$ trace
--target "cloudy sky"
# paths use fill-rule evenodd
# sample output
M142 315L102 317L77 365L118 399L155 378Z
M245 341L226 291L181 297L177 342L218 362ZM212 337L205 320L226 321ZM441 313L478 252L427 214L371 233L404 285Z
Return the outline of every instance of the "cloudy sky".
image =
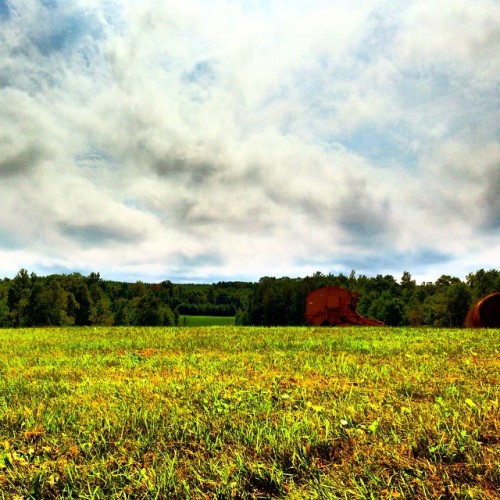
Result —
M407 269L418 282L449 274L463 278L469 272L500 267L500 3L496 0L385 0L0 0L0 276L13 277L21 267L42 274L97 271L106 279L161 281L255 280L262 276L302 276L318 271L326 273L391 274L398 278Z

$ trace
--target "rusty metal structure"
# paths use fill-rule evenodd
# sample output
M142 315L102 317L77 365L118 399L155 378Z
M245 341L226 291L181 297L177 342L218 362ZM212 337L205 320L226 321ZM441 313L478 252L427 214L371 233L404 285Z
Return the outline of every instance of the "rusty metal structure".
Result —
M477 301L471 308L466 316L465 325L467 328L481 327L500 328L500 292L495 292L484 297Z
M363 317L356 310L356 306L359 299L359 294L355 292L351 292L340 287L331 285L307 293L306 304L306 321L312 325L347 326L357 325L374 326L384 326L383 322L376 320Z

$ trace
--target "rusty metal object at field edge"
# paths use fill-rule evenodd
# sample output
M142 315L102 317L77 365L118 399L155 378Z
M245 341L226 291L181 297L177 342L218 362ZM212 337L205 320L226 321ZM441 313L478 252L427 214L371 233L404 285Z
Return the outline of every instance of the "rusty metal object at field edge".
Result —
M356 306L359 299L359 294L339 287L330 285L307 293L306 302L306 319L309 324L316 325L345 326L357 325L374 326L384 326L383 322L373 319L366 318L360 315L356 310Z
M500 328L500 292L496 292L486 296L475 302L469 311L466 318L465 326L469 328L479 327Z

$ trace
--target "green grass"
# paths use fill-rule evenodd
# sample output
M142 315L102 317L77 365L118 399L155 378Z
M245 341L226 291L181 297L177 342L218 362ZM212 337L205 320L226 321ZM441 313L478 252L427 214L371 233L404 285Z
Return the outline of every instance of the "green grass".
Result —
M219 498L363 499L368 498L470 498L491 499L500 497L500 330L463 330L364 328L253 328L237 327L169 328L122 328L89 328L0 330L0 498Z
M235 323L235 317L213 316L204 316L184 315L180 315L178 324L181 326L194 326L198 327L203 326L233 326Z

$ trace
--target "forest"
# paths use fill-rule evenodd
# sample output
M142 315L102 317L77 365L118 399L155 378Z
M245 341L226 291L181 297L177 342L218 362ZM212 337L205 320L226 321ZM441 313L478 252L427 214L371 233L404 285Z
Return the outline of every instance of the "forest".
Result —
M148 326L173 326L179 324L179 315L235 316L237 325L303 325L305 321L304 312L307 292L328 285L336 285L359 293L358 312L362 315L380 320L390 326L406 326L461 327L472 302L490 293L500 291L500 271L483 269L467 275L465 281L453 276L443 275L434 282L417 283L406 270L398 281L391 275L369 277L352 271L349 276L318 273L301 278L287 278L263 277L257 282L222 282L211 284L175 284L167 280L160 283L121 282L102 279L99 273L93 272L87 276L77 273L42 276L21 268L14 278L0 279L0 327L119 325Z

